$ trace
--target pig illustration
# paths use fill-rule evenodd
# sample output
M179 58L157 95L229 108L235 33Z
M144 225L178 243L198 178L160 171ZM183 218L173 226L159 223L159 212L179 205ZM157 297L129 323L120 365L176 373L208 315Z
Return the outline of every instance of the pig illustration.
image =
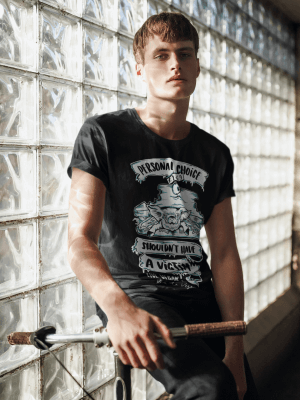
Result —
M148 205L148 208L152 217L154 217L157 222L149 229L148 233L150 236L157 235L173 235L177 233L182 234L189 235L189 227L184 220L187 220L191 212L183 207L178 208L172 207L160 207L157 205Z

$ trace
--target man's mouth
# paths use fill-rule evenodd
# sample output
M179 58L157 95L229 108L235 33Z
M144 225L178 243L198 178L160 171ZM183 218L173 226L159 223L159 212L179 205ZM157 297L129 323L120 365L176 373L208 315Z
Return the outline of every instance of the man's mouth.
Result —
M176 75L172 77L168 80L168 82L176 80L177 81L183 81L186 79L183 79L180 75Z

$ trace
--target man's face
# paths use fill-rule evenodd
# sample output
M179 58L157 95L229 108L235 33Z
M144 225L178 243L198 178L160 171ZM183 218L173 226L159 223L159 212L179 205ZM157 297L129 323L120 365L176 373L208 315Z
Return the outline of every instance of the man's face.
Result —
M144 51L144 65L138 64L136 67L138 75L141 75L147 84L148 92L148 96L169 100L177 100L189 97L194 91L196 83L196 79L199 75L200 71L199 61L196 57L193 42L189 40L172 43L163 42L159 36L156 35L152 38L150 37ZM175 76L176 80L169 80Z

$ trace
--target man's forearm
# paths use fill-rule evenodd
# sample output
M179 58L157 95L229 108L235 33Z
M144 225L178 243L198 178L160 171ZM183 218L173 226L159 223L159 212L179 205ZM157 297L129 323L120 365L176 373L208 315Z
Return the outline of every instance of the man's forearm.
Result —
M234 254L228 253L222 259L214 260L212 257L211 265L213 276L213 283L216 299L220 309L223 321L244 320L244 289L242 268L239 256L235 252ZM226 354L230 353L243 354L244 349L243 344L243 336L229 336L225 338L226 350Z
M73 241L69 248L68 257L69 263L72 269L78 278L96 302L107 314L120 306L120 302L124 308L127 303L130 307L133 303L125 293L118 285L112 277L105 259L94 242L86 236L80 236Z

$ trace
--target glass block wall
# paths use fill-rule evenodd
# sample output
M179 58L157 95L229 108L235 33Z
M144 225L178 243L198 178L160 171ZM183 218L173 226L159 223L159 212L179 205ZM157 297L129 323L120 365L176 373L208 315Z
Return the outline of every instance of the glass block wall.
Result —
M32 331L43 325L54 325L59 333L75 333L92 329L100 322L94 314L94 303L75 277L67 263L67 212L70 181L66 173L74 140L83 121L94 114L145 104L147 90L135 74L132 42L134 33L149 15L165 10L180 10L193 22L199 33L201 71L195 92L191 99L188 119L229 145L235 164L234 181L237 197L232 199L238 247L244 271L245 297L245 320L250 321L290 287L290 278L295 108L294 99L295 81L294 32L275 9L267 9L256 0L183 0L165 1L143 0L0 0L0 264L0 316L1 325L0 354L0 397L4 399L25 400L29 399L58 400L81 399L84 395L53 358L30 346L9 347L5 336L13 331ZM69 346L56 346L56 352L72 373L96 399L113 399L114 361L111 352L106 349L97 350L91 345L76 344ZM134 400L153 400L164 390L143 371L132 370ZM201 235L204 249L209 254L208 242L203 229Z

